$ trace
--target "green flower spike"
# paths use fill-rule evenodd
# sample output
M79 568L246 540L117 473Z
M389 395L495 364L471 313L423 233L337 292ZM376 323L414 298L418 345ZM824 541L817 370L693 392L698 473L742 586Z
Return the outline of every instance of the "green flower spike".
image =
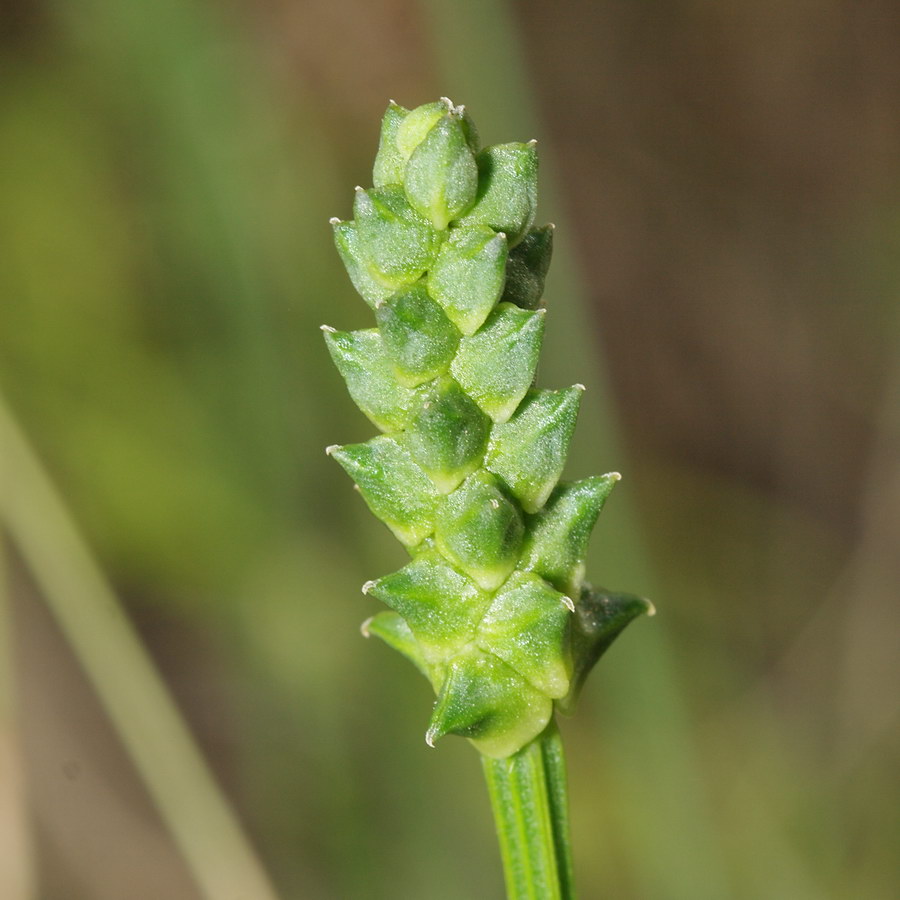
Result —
M351 476L368 505L406 547L413 560L398 571L366 584L363 591L391 607L363 624L364 635L375 635L410 659L432 682L437 698L427 732L428 744L449 733L467 736L487 758L528 760L518 752L547 729L555 709L569 711L590 668L630 620L653 609L640 598L595 590L584 582L584 558L591 529L619 474L559 483L584 389L542 390L532 386L545 327L541 296L552 251L553 226L535 227L538 158L534 141L478 148L475 128L465 111L444 99L409 111L392 102L384 116L371 190L357 189L353 221L332 220L336 245L355 287L374 311L377 327L346 333L324 326L326 345L355 402L382 434L364 443L330 447L329 452ZM489 772L489 783L502 785L512 770Z

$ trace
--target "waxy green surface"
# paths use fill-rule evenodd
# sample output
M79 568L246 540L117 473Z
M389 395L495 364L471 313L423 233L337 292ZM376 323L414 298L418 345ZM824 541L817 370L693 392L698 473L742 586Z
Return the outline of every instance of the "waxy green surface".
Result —
M544 328L543 287L552 252L553 226L535 227L538 158L534 141L479 148L476 129L464 109L445 99L410 110L391 103L384 116L371 189L357 188L353 222L332 221L337 249L358 292L374 311L377 327L350 333L323 326L328 349L355 403L382 433L368 442L327 448L352 478L368 506L407 548L412 561L396 572L366 583L363 590L391 607L363 623L364 635L375 635L411 660L433 684L437 698L425 738L431 744L446 733L466 736L486 756L503 759L542 733L556 708L569 711L590 668L630 620L653 609L640 598L597 591L584 582L584 558L591 529L619 474L560 483L584 388L535 389L534 380Z

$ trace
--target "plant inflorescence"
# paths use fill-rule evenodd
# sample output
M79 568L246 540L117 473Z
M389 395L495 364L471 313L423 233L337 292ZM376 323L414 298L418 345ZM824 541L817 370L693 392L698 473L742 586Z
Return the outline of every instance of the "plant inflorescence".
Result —
M544 329L543 289L552 251L553 226L535 226L538 158L535 142L498 144L480 149L476 129L464 108L444 99L408 110L391 102L384 116L371 189L357 188L352 221L332 220L336 245L355 287L374 312L376 327L346 332L323 326L329 351L356 404L382 433L366 442L327 448L350 475L373 513L389 527L412 556L399 571L365 583L363 590L390 607L364 623L364 633L377 636L409 658L432 683L437 697L425 738L430 745L448 732L468 737L487 758L502 759L518 752L546 729L555 709L569 710L592 664L632 618L653 608L639 598L596 590L584 580L584 556L590 532L619 474L613 473L560 483L584 388L539 389L533 385Z

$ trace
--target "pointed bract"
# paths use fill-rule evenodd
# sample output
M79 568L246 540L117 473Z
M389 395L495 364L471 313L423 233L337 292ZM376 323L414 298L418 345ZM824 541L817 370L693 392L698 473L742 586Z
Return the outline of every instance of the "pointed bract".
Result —
M422 285L416 285L394 295L376 309L376 318L386 350L393 364L395 374L399 382L409 387L414 387L447 372L458 347L460 335Z
M425 739L432 747L437 739L449 733L457 734L470 738L481 753L493 758L502 758L509 755L534 738L546 727L552 713L552 701L532 686L509 666L494 655L471 650L455 657L442 684Z
M425 473L395 440L386 436L379 436L365 443L330 448L330 454L347 472L358 486L362 495L372 512L390 528L402 543L412 548L433 532L433 523L438 496L433 484Z
M546 505L528 521L528 532L522 557L522 566L533 571L562 591L578 597L584 572L584 559L587 543L600 511L615 484L621 479L617 472L601 476L596 476L575 482L560 484L550 496Z
M531 229L522 240L510 253L506 273L503 301L510 302L524 309L537 309L543 294L545 280L551 260L554 229L552 225L546 225L542 227Z
M481 465L490 432L490 421L453 378L445 377L422 389L422 401L404 436L404 444L418 463L429 475L440 492L448 493L455 489L463 479Z
M432 297L440 304L451 321L466 335L471 335L481 326L497 303L503 289L507 256L507 243L505 235L497 234L486 225L455 229L442 247L428 277L428 290Z
M479 628L477 643L484 650L499 656L541 692L554 699L564 697L568 693L571 670L567 641L569 622L572 613L565 603L563 596L537 575L515 572L497 593Z
M562 391L531 391L514 416L507 423L494 425L485 462L486 468L500 476L519 500L526 512L533 513L542 507L561 475L575 423L583 389L578 386Z
M374 309L394 292L394 288L387 285L376 277L369 263L362 253L357 229L355 223L335 221L333 225L335 245L355 288L367 303Z
M422 399L418 392L402 386L395 378L393 364L387 353L378 329L368 329L353 332L325 331L325 338L330 354L347 385L349 393L360 409L381 431L394 432L404 429L410 418L413 410L420 406Z
M436 229L444 230L452 220L464 213L474 203L478 182L478 171L473 154L468 144L461 119L452 112L440 118L414 150L407 163L404 174L404 185L407 198L414 209L431 222Z
M479 623L491 602L491 597L468 578L450 565L436 549L422 551L412 561L397 572L376 581L369 589L368 593L381 600L404 618L422 651L424 659L432 664L442 662L472 641Z
M479 406L494 422L501 423L507 421L517 408L533 382L543 336L544 313L521 310L510 304L502 303L493 312L482 328L475 335L461 339L459 350L451 365L451 373Z
M648 600L634 595L608 592L585 585L576 607L571 636L573 666L572 685L569 695L556 703L562 712L569 712L573 708L586 678L595 664L629 623L640 615L652 615L656 612Z
M386 286L396 290L417 280L434 261L441 243L439 234L432 225L411 207L401 186L389 185L379 189L357 191L354 206L354 219L359 240L359 251L375 278Z
M446 499L438 514L435 531L436 542L441 551L454 563L486 590L495 590L512 573L518 559L524 532L523 519L517 507L500 489L494 477L482 471L471 476Z
M532 144L520 143L511 143L486 147L477 157L479 180L478 192L475 203L469 212L458 221L460 225L487 225L506 234L511 248L516 246L531 226L535 216L537 200L537 170L538 166L536 150Z

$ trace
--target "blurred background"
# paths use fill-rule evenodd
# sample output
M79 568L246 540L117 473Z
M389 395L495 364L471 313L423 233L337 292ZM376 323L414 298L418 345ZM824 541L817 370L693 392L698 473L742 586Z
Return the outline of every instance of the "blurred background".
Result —
M618 470L624 475L596 529L587 573L595 582L651 596L660 614L632 625L593 674L577 717L561 722L569 754L577 882L582 896L655 900L889 900L900 888L900 7L888 0L707 3L288 0L4 0L0 6L0 521L4 539L0 609L0 896L14 900L217 900L502 897L502 878L477 756L458 738L424 746L431 691L406 662L357 630L378 607L358 587L402 563L403 550L370 514L322 449L374 432L347 397L317 328L370 326L332 247L329 216L349 217L354 184L369 184L380 117L389 97L409 107L447 94L470 109L487 143L538 138L542 163L542 219L558 224L541 383L589 385L567 476ZM177 708L200 746L206 769L180 729Z

